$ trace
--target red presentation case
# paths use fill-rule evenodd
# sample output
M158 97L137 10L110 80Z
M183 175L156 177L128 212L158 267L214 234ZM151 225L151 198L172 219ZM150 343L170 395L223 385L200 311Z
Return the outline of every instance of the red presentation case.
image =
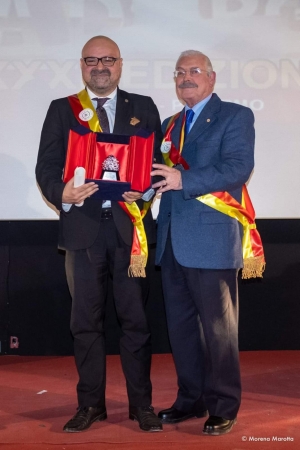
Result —
M124 183L125 190L132 190L142 192L147 191L151 186L151 178L150 174L152 166L154 142L155 137L154 133L150 133L145 130L139 130L136 136L132 136L100 133L95 133L81 125L69 131L69 137L67 154L63 177L63 181L67 182L74 176L74 172L77 167L84 167L86 171L86 179L95 180L99 185L99 191L101 191L101 184L105 183L105 194L107 201L107 187L111 184L112 197L116 187L115 183L118 183L118 191L121 188L120 183ZM119 161L118 181L101 180L103 169L102 165L108 156L113 156Z

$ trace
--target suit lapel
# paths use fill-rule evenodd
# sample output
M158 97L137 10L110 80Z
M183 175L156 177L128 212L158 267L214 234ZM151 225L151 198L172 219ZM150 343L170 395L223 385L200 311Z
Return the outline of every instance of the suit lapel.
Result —
M117 98L116 111L114 128L113 132L116 134L131 134L130 130L132 126L130 125L131 115L132 108L130 99L126 92L121 90L118 88L117 94Z
M172 136L172 141L177 149L179 150L180 144L180 136L182 123L185 112L184 108L181 112L179 117L177 118L176 123L173 130L172 131L171 138Z
M212 97L208 102L203 109L192 128L190 132L185 140L184 147L188 146L191 143L196 139L209 127L217 120L216 114L220 109L220 101L219 97L214 93Z

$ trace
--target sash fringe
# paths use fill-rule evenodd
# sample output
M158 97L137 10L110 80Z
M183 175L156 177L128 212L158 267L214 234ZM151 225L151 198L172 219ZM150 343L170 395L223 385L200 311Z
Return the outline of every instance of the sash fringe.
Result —
M242 270L242 279L258 278L258 277L262 278L266 263L265 262L263 254L262 256L252 257L248 258L244 260L244 266Z
M141 277L145 278L146 277L145 266L146 268L147 257L144 255L131 255L131 260L130 265L128 269L128 276L135 277Z

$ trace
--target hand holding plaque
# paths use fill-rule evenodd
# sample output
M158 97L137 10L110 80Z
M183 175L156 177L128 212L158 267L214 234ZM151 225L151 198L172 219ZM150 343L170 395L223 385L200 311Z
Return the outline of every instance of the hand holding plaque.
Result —
M103 200L107 200L124 201L122 194L130 189L130 183L126 183L122 182L116 183L115 182L120 180L119 173L119 168L120 168L118 159L114 155L110 155L102 162L102 171L100 180L93 180L99 187L99 191L91 197L95 199L99 198Z

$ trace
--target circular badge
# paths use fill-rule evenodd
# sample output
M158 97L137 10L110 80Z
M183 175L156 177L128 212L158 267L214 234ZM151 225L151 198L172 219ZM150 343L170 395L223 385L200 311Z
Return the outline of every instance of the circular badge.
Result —
M160 148L162 153L168 153L171 149L171 141L166 141L162 143L161 148Z
M92 118L94 114L92 110L89 108L85 108L87 109L82 110L79 115L79 118L83 121L88 121Z

